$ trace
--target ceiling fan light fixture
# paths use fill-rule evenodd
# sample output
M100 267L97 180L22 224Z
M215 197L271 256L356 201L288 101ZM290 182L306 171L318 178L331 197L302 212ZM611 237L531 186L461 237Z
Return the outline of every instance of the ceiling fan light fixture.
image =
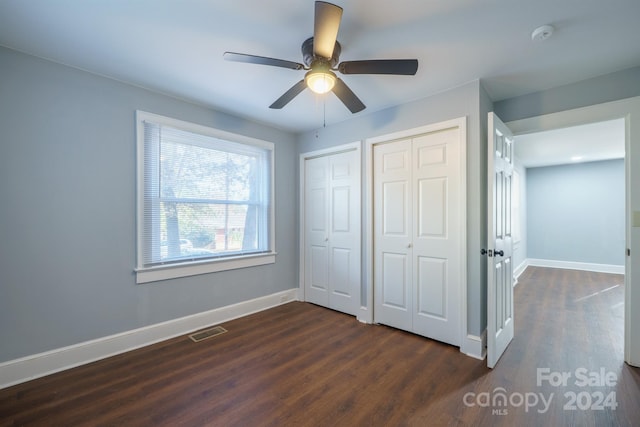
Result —
M326 70L317 71L311 70L305 76L305 82L308 88L315 93L319 94L323 94L328 92L332 90L335 85L336 81L336 75L332 71Z

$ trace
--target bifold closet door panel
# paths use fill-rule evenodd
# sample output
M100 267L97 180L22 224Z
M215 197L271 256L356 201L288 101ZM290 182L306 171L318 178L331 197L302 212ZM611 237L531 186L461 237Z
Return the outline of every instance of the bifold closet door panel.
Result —
M374 188L374 213L374 310L376 322L406 330L412 330L413 297L412 272L412 226L412 199L411 166L412 144L410 140L375 145L373 158Z
M449 127L406 138L377 143L373 147L373 207L374 321L455 345L460 345L460 323L462 260L461 250L462 230L461 164L460 144L461 136L459 127Z
M355 315L360 304L360 273L361 269L360 242L360 219L361 215L360 196L360 162L359 151L351 150L345 152L306 159L304 163L305 172L304 207L304 270L305 299L310 302L350 314Z

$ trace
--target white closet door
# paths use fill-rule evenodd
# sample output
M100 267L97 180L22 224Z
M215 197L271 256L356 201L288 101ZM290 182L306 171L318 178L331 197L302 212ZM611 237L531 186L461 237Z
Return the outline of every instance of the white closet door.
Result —
M355 315L359 306L361 261L360 250L360 165L359 152L353 150L346 152L329 156L329 189L330 189L328 226L329 232L328 239L329 273L329 308Z
M307 301L324 306L329 306L329 231L328 227L329 207L329 190L328 186L329 164L328 157L320 157L305 160L305 255L305 297Z
M461 277L460 254L461 231L459 226L460 222L460 194L459 127L421 135L413 140L413 200L415 200L413 212L413 254L414 308L413 331L419 334L454 345L460 345L460 289Z
M360 235L360 158L358 149L345 152L306 159L304 163L305 175L304 206L305 220L304 277L305 299L310 302L356 316L360 303L361 252Z
M463 199L461 142L464 137L459 126L444 126L406 138L373 144L373 239L374 321L459 346L461 341L461 297L464 273L463 257L464 203Z
M412 223L411 164L412 144L410 139L391 143L376 144L373 149L374 200L374 310L376 322L406 330L412 330L413 299L412 294Z

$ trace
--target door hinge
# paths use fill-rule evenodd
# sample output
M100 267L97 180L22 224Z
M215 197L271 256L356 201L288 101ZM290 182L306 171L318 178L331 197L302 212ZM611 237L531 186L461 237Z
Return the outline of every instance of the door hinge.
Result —
M631 253L630 248L627 248L627 256L631 256Z

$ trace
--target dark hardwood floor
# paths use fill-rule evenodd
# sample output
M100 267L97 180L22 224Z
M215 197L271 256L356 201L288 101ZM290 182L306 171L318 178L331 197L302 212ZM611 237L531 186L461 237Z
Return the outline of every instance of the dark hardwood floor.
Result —
M623 276L617 275L529 267L515 290L516 336L494 370L486 369L486 363L461 354L459 349L384 326L365 325L346 315L305 303L295 302L223 324L228 333L197 343L181 337L19 385L0 391L0 425L87 426L115 425L132 426L441 426L636 426L640 425L640 370L623 363ZM564 371L569 374L565 384L553 383ZM538 383L538 371L547 375ZM583 385L585 376L592 384Z

